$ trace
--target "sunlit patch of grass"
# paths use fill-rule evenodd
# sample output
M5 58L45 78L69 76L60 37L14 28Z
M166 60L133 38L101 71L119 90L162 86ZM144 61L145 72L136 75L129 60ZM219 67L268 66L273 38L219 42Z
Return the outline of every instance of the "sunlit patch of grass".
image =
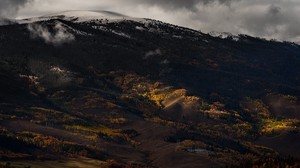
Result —
M33 145L38 148L42 149L49 152L73 154L79 156L90 157L94 155L94 147L91 146L86 144L85 145L76 143L77 142L68 141L60 139L54 137L27 131L22 131L24 132L18 132L13 135L10 135L10 136L27 144Z
M83 135L81 134L79 135L85 138L93 141L97 141L98 140L98 136L96 135Z
M216 109L212 108L210 108L210 109L203 111L209 115L209 117L210 117L214 119L220 119L222 117L226 116L230 116L230 113L226 111Z
M137 105L139 109L145 113L149 112L149 109L153 110L157 110L166 109L173 106L178 104L183 107L182 112L187 112L190 114L194 113L201 112L210 108L209 104L201 98L197 96L189 95L188 90L181 88L175 88L172 86L159 82L151 81L147 79L136 74L122 74L122 72L113 72L114 76L114 83L122 89L124 93L127 93L128 95L121 97L125 100L129 100L129 96L134 98L131 100L140 100L142 102L134 101L129 102L135 102L135 104L142 104L141 102L145 104L150 106L145 106L141 107Z
M281 120L279 121L270 119L266 119L265 121L264 119L264 124L261 130L261 133L264 134L270 135L274 134L278 134L285 131L292 131L294 130L299 131L299 127L297 125L299 122L299 120L295 119L289 119Z
M58 111L53 109L49 109L40 107L31 107L29 108L18 108L15 110L17 117L19 113L20 114L23 114L22 115L27 117L27 118L32 120L32 122L39 123L54 123L58 124L67 123L73 123L82 122L84 121L80 119L63 112Z
M0 167L3 166L7 166L7 168L13 167L14 168L30 168L28 167L35 168L56 168L60 167L69 168L75 168L73 167L80 168L97 168L101 167L106 164L106 162L98 160L96 160L88 158L71 158L71 159L52 161L30 160L11 161L9 162L0 162Z
M237 123L231 126L227 126L226 129L227 127L226 131L227 129L230 133L236 135L234 136L240 138L250 136L250 131L252 130L253 126L251 123L245 122L240 122L238 123Z
M171 96L172 90L173 90L172 87L164 87L162 88L156 88L152 90L148 93L146 93L146 96L156 104L157 106L162 107L163 105L162 106L162 101L166 99Z
M65 129L70 130L75 130L88 132L98 134L102 134L110 136L114 136L120 134L121 130L117 129L113 129L103 126L99 125L101 126L85 126L77 125L73 125L71 126L67 125L66 124Z
M192 149L206 149L207 145L204 143L200 141L189 140L185 140L181 142L180 142L177 147L177 150L181 150Z
M46 136L41 134L25 131L23 132L21 132L17 133L16 137L17 139L21 139L26 142L31 144L35 144L40 147L42 148L46 148L50 146L51 145L57 145L63 142L61 141L56 138L50 136Z
M111 124L123 124L127 122L127 119L122 117L118 118L110 118L108 119Z
M67 125L66 124L65 129L73 131L80 133L84 133L82 132L88 133L96 135L105 139L116 141L122 143L127 142L134 145L135 144L137 144L137 142L131 139L128 135L121 133L123 131L120 129L114 129L106 127L102 125L98 126L89 126L73 125L71 126ZM94 137L89 137L92 138ZM94 135L90 135L92 136Z

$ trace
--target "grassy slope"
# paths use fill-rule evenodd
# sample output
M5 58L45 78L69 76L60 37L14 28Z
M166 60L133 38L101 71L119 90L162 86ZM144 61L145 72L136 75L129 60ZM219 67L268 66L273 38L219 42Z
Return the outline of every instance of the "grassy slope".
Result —
M31 39L25 25L13 25L0 28L5 42L0 44L1 68L0 76L1 82L1 114L0 118L1 138L7 142L13 140L11 145L4 144L0 145L2 159L13 159L31 158L33 164L40 164L34 159L61 159L79 157L85 157L105 161L111 159L124 164L137 163L145 166L168 167L222 166L227 165L276 163L278 155L274 150L254 144L264 145L280 152L298 157L291 146L298 143L286 143L285 132L299 132L298 108L299 104L299 48L291 44L272 42L245 36L238 42L215 38L189 30L159 23L149 24L147 30L162 30L163 34L153 31L136 31L135 26L146 26L139 23L122 22L105 25L110 30L123 31L131 35L130 39L118 36L108 31L94 30L90 26L61 21L76 29L93 33L95 36L86 36L76 35L76 41L60 46L45 44L39 39ZM20 78L18 74L38 76L38 84L25 78ZM145 54L159 48L162 53L151 56L145 60ZM63 69L64 74L50 71L53 66ZM208 153L190 153L188 149L200 149ZM289 134L289 140L294 140L299 134ZM60 163L53 161L44 163L62 166ZM282 164L294 164L282 158ZM39 23L51 28L51 23ZM184 38L179 39L172 36L179 34ZM13 144L19 145L25 148L15 148ZM267 139L264 135L273 137Z

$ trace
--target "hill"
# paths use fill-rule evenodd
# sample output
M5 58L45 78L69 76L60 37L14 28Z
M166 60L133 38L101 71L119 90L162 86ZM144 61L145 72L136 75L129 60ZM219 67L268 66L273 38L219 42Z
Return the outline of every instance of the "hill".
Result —
M38 167L42 164L52 167L60 167L88 165L92 167L240 167L252 167L299 166L299 140L300 115L299 111L300 103L300 46L295 43L270 41L245 35L232 36L228 35L205 34L194 30L149 19L134 18L107 11L69 11L42 17L20 20L10 24L0 26L0 141L0 154L1 164L10 167L22 167L27 166Z

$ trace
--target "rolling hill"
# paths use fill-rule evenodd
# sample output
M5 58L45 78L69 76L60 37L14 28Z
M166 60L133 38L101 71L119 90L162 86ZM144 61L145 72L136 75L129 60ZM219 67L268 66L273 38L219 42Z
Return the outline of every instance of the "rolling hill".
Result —
M173 167L295 167L300 166L299 140L300 118L300 46L296 43L272 41L246 35L237 35L213 33L209 34L151 19L135 18L108 11L68 11L41 17L19 20L0 26L0 165L10 167Z

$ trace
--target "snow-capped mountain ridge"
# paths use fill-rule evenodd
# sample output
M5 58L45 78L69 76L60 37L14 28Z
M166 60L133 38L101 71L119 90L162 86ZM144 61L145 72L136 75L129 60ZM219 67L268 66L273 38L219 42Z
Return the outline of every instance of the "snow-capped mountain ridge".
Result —
M121 14L109 11L89 11L79 10L75 10L73 11L66 11L58 13L43 16L39 17L24 19L18 20L18 23L22 24L27 23L31 23L41 21L45 21L53 19L61 19L69 21L78 22L78 23L94 21L101 20L105 20L108 22L116 22L125 20L140 21L145 21L145 19L139 18L131 17Z
M194 35L189 38L202 38L202 36L206 34L199 31L183 27L166 23L156 20L145 18L141 18L128 16L118 13L110 11L100 10L70 10L38 17L23 19L16 20L8 22L7 21L2 25L13 24L29 24L37 22L53 20L59 19L76 23L94 23L98 25L104 25L108 23L113 23L127 21L142 23L145 26L139 27L141 26L136 26L136 30L140 31L144 31L146 30L163 34L167 33L160 29L158 25L163 25L168 27L172 27L181 31L189 31ZM240 34L236 35L228 32L213 32L208 33L210 36L223 39L226 39L237 42L245 40L249 36L244 34ZM181 34L174 34L169 32L173 37L182 38ZM103 30L102 26L93 26L94 29L99 29ZM203 41L208 42L210 40L202 39ZM260 38L260 39L269 41L268 39ZM0 26L1 24L1 18L0 20ZM283 42L282 40L278 42ZM297 46L299 44L294 44ZM273 41L275 40L270 40Z

